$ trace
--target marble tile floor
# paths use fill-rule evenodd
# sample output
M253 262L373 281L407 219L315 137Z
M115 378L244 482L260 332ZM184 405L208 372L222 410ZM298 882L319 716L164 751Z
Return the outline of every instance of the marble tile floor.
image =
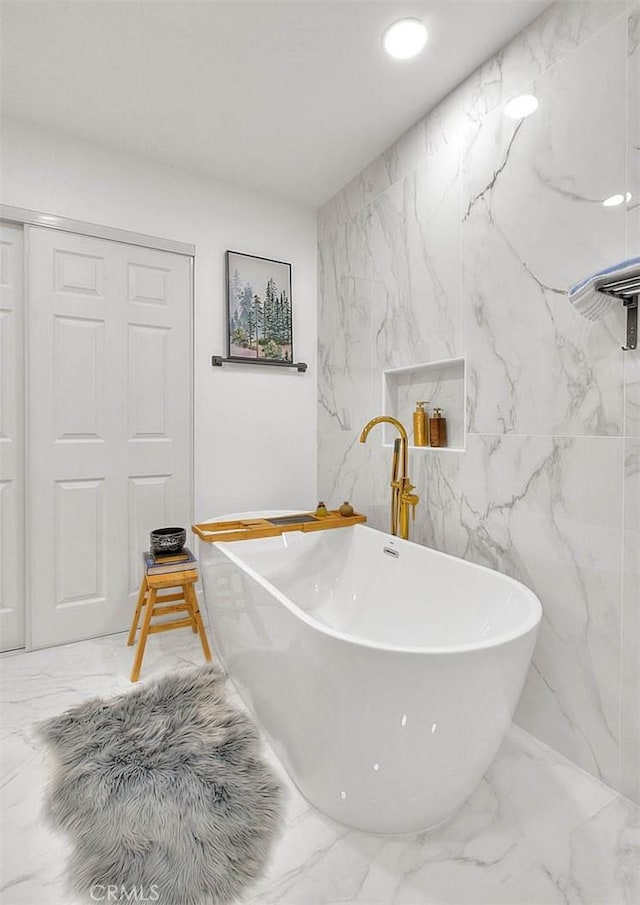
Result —
M513 725L480 787L447 825L431 833L395 837L366 834L334 823L308 804L283 774L288 793L286 825L276 847L267 874L240 905L336 905L347 902L362 905L549 905L630 905L638 902L638 870L640 847L640 819L637 807ZM132 654L121 635L0 659L2 686L2 814L0 903L11 905L73 905L64 885L65 841L44 826L40 813L47 764L33 734L33 723L94 695L108 695L127 689ZM142 672L143 682L169 670L201 664L200 648L191 632L176 632L151 639Z

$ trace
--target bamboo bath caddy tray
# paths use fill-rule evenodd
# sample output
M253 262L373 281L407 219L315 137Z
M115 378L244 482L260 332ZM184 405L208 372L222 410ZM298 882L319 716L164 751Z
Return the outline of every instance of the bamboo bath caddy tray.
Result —
M211 522L192 525L192 530L201 540L211 543L223 541L229 542L278 536L286 532L297 531L308 532L346 527L366 522L366 516L354 512L353 516L342 517L338 510L330 510L326 516L316 516L312 513L302 513L292 516Z

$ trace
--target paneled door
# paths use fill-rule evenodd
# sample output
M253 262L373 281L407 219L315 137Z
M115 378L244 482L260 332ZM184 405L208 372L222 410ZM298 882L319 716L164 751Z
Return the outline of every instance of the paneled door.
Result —
M148 548L148 532L156 526L190 525L192 492L191 259L182 255L32 226L26 236L28 284L27 329L29 354L28 377L28 491L27 528L30 559L31 645L40 647L123 631L131 620L141 573L141 551Z
M0 650L5 651L24 647L24 522L23 463L24 455L23 436L24 432L23 347L23 227L0 222Z

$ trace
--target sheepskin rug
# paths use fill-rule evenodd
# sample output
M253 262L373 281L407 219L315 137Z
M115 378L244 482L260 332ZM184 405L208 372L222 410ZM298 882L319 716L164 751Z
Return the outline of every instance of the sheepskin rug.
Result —
M46 813L56 828L66 833L74 848L69 867L70 888L85 902L154 902L160 905L216 905L232 901L263 872L282 815L282 791L276 776L261 757L258 732L252 720L229 703L225 691L225 676L215 667L208 667L169 675L112 700L92 699L40 725L39 730L52 756L54 771L46 802Z

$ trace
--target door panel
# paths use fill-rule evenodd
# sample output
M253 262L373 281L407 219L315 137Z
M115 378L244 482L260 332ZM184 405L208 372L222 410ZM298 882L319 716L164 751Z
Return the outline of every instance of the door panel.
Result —
M30 344L29 468L30 494L29 526L34 557L32 643L35 648L125 630L131 618L141 574L141 554L152 528L171 523L188 525L191 517L191 269L188 257L37 227L29 227L27 246L29 281L28 327Z
M55 280L54 291L58 293L76 293L81 296L103 298L103 293L105 261L102 256L56 249L53 255L53 262L55 273Z
M24 459L23 434L24 430L23 339L23 227L0 223L0 651L13 650L24 646L25 601L24 594Z
M169 328L137 324L129 324L129 440L159 439L168 440L167 430L168 420L167 416L169 381L168 364Z
M56 589L55 606L79 606L91 603L106 604L105 570L107 556L106 545L106 529L105 480L68 480L55 482L54 497L55 530L53 535Z
M95 319L73 318L54 315L53 361L55 418L54 433L55 441L70 440L104 440L104 382L106 371L104 340L105 336L104 321ZM80 373L83 379L78 379Z

